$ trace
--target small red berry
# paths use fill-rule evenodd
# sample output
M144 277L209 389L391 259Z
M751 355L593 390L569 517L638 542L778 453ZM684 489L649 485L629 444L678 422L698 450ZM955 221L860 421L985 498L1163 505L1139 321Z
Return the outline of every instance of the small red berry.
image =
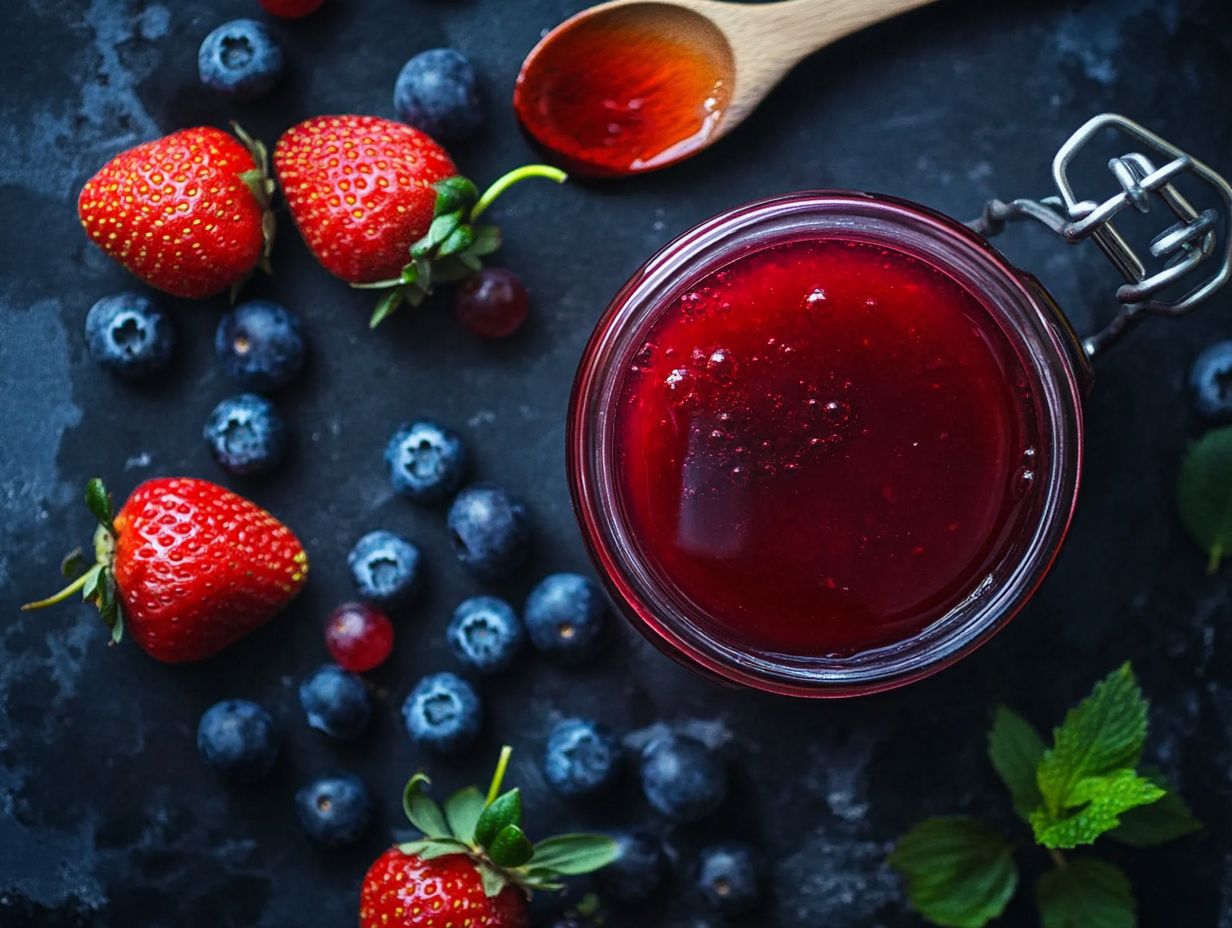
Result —
M455 310L462 323L475 334L489 338L501 338L510 335L524 323L529 309L529 294L522 281L507 268L491 267L481 270L466 280L458 287L455 297Z
M259 0L265 11L278 17L292 19L303 17L315 11L323 5L324 0Z
M325 628L325 638L327 649L338 665L349 671L362 672L374 669L383 663L391 653L394 637L394 628L385 613L369 605L357 603L347 603L340 606L331 613Z

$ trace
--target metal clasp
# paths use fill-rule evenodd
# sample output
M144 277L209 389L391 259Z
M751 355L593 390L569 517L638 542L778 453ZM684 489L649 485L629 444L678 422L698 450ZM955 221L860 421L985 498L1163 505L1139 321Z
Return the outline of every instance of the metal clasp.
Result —
M967 224L985 237L999 233L1008 220L1027 218L1041 222L1072 245L1091 237L1127 281L1115 292L1122 309L1106 328L1082 342L1085 350L1091 357L1118 339L1132 324L1149 315L1178 316L1189 312L1232 278L1232 235L1226 225L1232 214L1232 186L1212 169L1133 121L1116 114L1102 114L1089 120L1060 148L1053 161L1053 178L1060 195L1037 200L988 201L981 217ZM1078 199L1067 175L1075 155L1104 128L1115 128L1167 161L1158 167L1150 155L1135 151L1112 159L1108 164L1122 191L1101 202ZM1112 223L1113 218L1129 207L1146 214L1156 202L1162 202L1178 221L1154 237L1149 246L1153 267L1148 266ZM1220 213L1213 208L1198 212L1176 188L1172 180L1188 172L1213 187L1222 202L1224 225L1222 249L1219 244ZM1198 267L1217 254L1221 258L1218 269L1203 279ZM1182 296L1166 299L1165 292L1193 280Z

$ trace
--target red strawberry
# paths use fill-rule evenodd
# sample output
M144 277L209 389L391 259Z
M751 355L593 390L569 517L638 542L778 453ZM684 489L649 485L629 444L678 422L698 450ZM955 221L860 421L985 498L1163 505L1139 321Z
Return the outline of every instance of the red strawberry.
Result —
M274 147L274 163L292 217L317 260L331 273L351 283L366 283L397 276L407 261L410 246L426 232L432 220L436 194L432 184L457 172L446 151L422 131L398 122L367 116L327 116L312 118L287 130Z
M78 591L98 608L117 642L125 625L147 655L168 663L195 661L212 656L271 619L300 591L308 572L308 557L291 531L258 505L216 484L193 478L157 478L139 485L112 519L110 499L97 477L87 485L86 502L100 524L94 539L97 563L60 594L22 608L38 608L58 602Z
M359 920L361 928L449 928L456 925L470 925L474 928L526 928L530 923L525 896L514 885L507 885L493 898L485 894L479 872L467 855L459 854L427 860L403 853L398 847L391 847L377 859L367 872L361 888Z
M290 128L279 140L274 151L274 163L291 215L314 256L330 272L355 286L388 290L373 317L373 326L405 300L417 305L437 282L462 279L482 267L480 259L500 246L500 231L494 226L471 226L498 194L521 179L535 175L563 182L565 175L555 168L534 164L506 174L481 196L474 184L458 175L447 152L427 135L411 126L377 117L346 115L315 117Z
M237 288L259 264L266 267L275 228L268 204L274 188L268 177L264 147L238 130L240 140L214 127L201 127L182 130L118 154L84 185L78 200L78 215L88 235L104 252L151 286L179 297L206 298L229 288Z
M324 0L260 0L262 6L267 13L283 18L294 19L303 17L315 11L323 5Z
M512 750L503 748L487 797L473 786L453 794L442 809L422 791L429 781L422 773L410 778L402 801L408 818L426 837L388 849L368 870L360 891L359 927L364 928L525 928L530 924L526 902L533 889L560 889L559 876L589 873L613 861L619 852L617 843L602 835L574 834L546 839L533 846L522 829L520 791L499 792Z

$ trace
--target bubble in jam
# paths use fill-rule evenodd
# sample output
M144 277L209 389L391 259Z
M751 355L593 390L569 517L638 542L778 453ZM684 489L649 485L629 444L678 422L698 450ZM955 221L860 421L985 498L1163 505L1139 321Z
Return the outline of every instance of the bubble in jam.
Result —
M972 595L1036 523L1049 452L1026 367L984 303L950 277L904 252L861 242L818 240L779 245L748 253L703 279L691 281L658 309L646 333L659 374L624 379L614 432L620 497L632 535L657 573L698 609L709 630L734 648L809 656L850 654L911 638ZM642 345L633 354L638 367L649 364Z

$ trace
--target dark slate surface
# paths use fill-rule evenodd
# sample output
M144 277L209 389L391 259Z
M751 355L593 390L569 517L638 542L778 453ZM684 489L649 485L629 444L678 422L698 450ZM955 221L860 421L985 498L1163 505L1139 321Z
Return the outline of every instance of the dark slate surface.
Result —
M334 0L306 22L275 24L295 70L276 95L258 104L231 108L196 85L196 43L217 22L256 10L255 0L197 4L132 0L7 0L0 119L0 378L0 597L0 924L319 926L353 924L360 875L399 825L398 787L420 762L400 728L395 709L419 673L452 666L440 636L451 604L479 589L450 559L439 512L418 510L392 495L380 468L381 447L398 419L426 413L457 425L474 447L478 475L504 482L529 500L538 532L533 567L501 592L520 600L538 573L587 566L569 509L562 466L563 412L575 361L599 311L626 276L657 247L701 218L754 197L817 185L885 190L966 217L989 195L1045 194L1048 160L1060 141L1092 112L1114 108L1139 118L1216 165L1232 170L1232 127L1225 91L1232 73L1232 8L1223 0L1091 0L1083 3L951 0L826 51L798 69L740 133L690 164L624 185L519 190L498 209L510 238L503 259L522 273L536 296L534 323L507 345L478 344L438 306L367 333L363 298L317 269L288 225L277 251L278 277L252 288L302 312L314 343L306 377L278 399L295 429L293 459L273 479L233 484L290 521L313 553L313 582L292 610L222 658L198 667L164 668L130 647L107 651L102 628L80 607L18 619L16 605L53 585L59 553L89 536L78 488L89 474L102 473L120 494L154 473L220 478L198 436L208 409L231 389L213 363L208 343L221 304L174 306L184 345L173 373L145 387L116 383L85 358L81 322L90 303L133 282L86 244L74 217L74 196L85 178L115 151L174 128L235 117L268 141L297 119L323 112L391 113L392 78L418 49L452 43L481 67L493 102L486 132L454 153L467 172L482 180L532 156L505 104L519 61L544 30L583 5L579 0ZM1203 836L1160 850L1111 854L1134 874L1145 925L1232 926L1232 582L1227 571L1211 579L1175 519L1171 491L1179 456L1198 427L1186 411L1183 372L1201 346L1232 331L1232 293L1184 323L1153 323L1101 363L1089 408L1086 484L1066 551L1034 602L1009 630L967 662L908 690L851 702L808 705L718 689L670 663L621 626L598 668L566 673L529 656L510 678L482 687L490 709L483 745L458 762L430 762L443 786L481 777L503 739L519 749L512 774L526 789L536 828L654 822L630 775L617 798L599 805L554 806L535 767L547 725L562 713L589 712L640 740L654 724L680 725L723 747L739 789L720 820L668 834L683 875L700 840L744 834L759 844L773 873L773 899L759 926L915 925L881 860L893 839L924 814L991 809L1008 828L1007 806L982 753L992 704L1005 700L1046 726L1110 667L1131 657L1154 700L1151 754L1178 779L1209 827ZM382 697L376 725L357 745L337 749L306 729L294 700L295 681L324 658L320 621L349 592L343 556L353 538L378 525L405 532L424 546L432 568L429 594L400 620L394 660L371 678ZM200 764L192 743L198 714L217 698L246 695L267 704L286 730L286 750L271 780L251 790L226 790ZM292 817L292 790L317 770L337 766L359 770L380 797L380 822L356 850L325 855L302 841ZM1091 248L1069 249L1025 228L1004 242L1011 255L1041 276L1084 329L1106 310L1114 273ZM693 926L684 879L643 924ZM1022 892L1004 924L1036 924L1029 892ZM1043 855L1023 853L1028 891Z

